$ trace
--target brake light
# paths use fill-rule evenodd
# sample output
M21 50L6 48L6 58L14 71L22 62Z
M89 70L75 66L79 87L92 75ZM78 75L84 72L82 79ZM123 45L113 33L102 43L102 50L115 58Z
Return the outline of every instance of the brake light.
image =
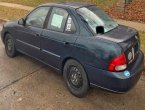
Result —
M108 69L110 71L121 71L126 69L127 67L127 63L126 59L125 54L121 54L121 55L115 58L113 58L109 64Z

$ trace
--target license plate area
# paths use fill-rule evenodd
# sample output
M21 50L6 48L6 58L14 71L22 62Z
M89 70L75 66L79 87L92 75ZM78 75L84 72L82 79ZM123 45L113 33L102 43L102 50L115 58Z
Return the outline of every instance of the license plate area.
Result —
M127 55L127 57L126 57L128 61L128 64L132 63L134 59L135 55L134 51L134 47L132 47L128 50Z
M132 45L126 53L126 56L128 63L129 64L133 62L139 50L139 45L137 41L134 45Z

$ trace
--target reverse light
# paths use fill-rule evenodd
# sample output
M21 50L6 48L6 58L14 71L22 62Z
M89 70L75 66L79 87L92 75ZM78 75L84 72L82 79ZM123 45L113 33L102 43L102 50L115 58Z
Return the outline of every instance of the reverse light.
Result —
M127 63L126 59L125 54L121 54L121 55L117 57L112 59L109 64L108 69L108 70L113 72L114 71L121 71L126 69L127 67Z

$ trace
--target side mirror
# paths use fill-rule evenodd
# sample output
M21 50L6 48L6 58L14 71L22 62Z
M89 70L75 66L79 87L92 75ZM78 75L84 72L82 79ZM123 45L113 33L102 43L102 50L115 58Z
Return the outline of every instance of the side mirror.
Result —
M104 34L104 27L102 26L97 26L96 29L96 33L99 34Z
M18 23L20 25L25 25L25 19L23 18L19 20Z

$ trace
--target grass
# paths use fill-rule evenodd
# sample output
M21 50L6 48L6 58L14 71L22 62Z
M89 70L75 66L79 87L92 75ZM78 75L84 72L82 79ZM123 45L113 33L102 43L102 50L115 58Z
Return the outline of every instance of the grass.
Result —
M36 6L43 3L52 2L63 2L67 1L72 2L80 2L78 1L83 2L80 0L0 0L0 2L6 2L20 4L31 6ZM110 5L114 4L117 0L82 0L85 2L98 4L96 5L100 6L101 6L101 7Z
M141 49L143 52L145 56L145 32L139 32L140 36L141 45ZM143 74L144 76L145 74L145 69ZM144 61L145 63L145 60Z
M21 18L27 14L29 12L27 11L18 9L10 8L2 6L0 6L0 18L3 19L13 20Z
M112 5L116 3L117 3L118 0L96 0L96 4L101 7L111 6Z
M0 6L0 18L5 19L7 19L11 20L20 18L26 14L27 12L28 11L15 9L14 8L10 8L2 6ZM78 0L0 0L0 2L6 2L20 4L30 6L35 6L39 5L43 3L52 2L65 2L63 1L76 2L74 1L78 2ZM118 0L85 0L83 1L87 2L91 3L89 2L95 3L99 6L101 7L106 6L108 6L116 2Z
M140 32L140 36L141 44L141 49L145 55L145 32Z

